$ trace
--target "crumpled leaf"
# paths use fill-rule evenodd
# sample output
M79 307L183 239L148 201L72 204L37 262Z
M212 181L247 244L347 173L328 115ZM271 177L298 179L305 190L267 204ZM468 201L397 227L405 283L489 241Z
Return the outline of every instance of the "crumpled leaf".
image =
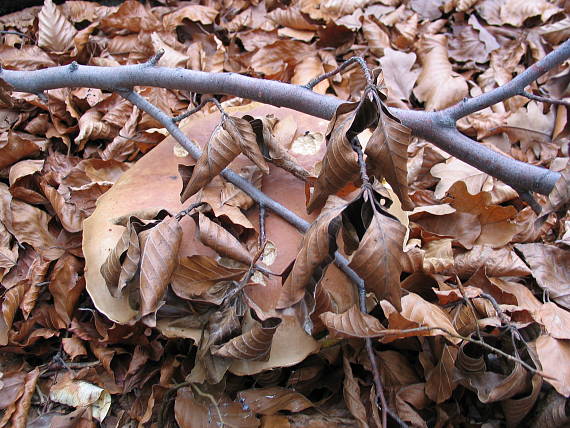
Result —
M283 410L296 413L313 406L313 403L303 395L293 390L281 387L272 387L268 388L250 389L238 393L238 399L249 409L258 414L271 415Z
M380 337L384 335L386 329L380 324L379 320L368 314L361 312L355 304L350 309L340 314L330 312L326 312L320 315L321 319L331 335L346 338L356 337L360 338L375 337Z
M85 282L80 273L83 269L83 264L81 260L70 254L66 254L58 260L53 268L49 288L54 300L53 304L58 319L53 320L54 324L61 328L66 328L70 325L72 316L75 310L79 298L85 287Z
M422 70L418 78L417 85L414 92L418 99L425 102L425 109L429 111L438 110L451 106L462 99L467 96L468 92L467 84L464 78L460 75L453 71L448 58L447 41L447 37L443 35L424 35L421 39L418 51L418 55L422 63Z
M421 327L433 327L441 328L453 334L457 334L448 315L439 307L433 304L428 302L418 295L414 293L409 293L405 296L401 298L402 309L399 313L395 308L386 301L380 302L385 315L388 319L388 329L400 330ZM442 330L431 330L427 331L423 331L403 333L397 336L390 335L384 339L384 343L398 338L410 336L436 336L441 335L445 336L448 341L455 344L459 343L461 339L447 335Z
M269 318L260 323L256 321L249 331L239 336L232 339L228 342L212 352L213 355L224 358L231 358L248 361L268 361L273 336L281 321L279 318Z
M102 422L109 412L111 405L111 395L104 389L85 381L68 379L57 383L50 388L49 397L52 401L74 407L85 407L90 406L93 412L93 417Z
M491 403L504 400L526 391L528 384L528 373L520 364L515 363L514 367L508 375L505 375L490 371L486 371L481 373L472 373L462 382L465 387L472 390L477 393L478 399L483 403Z
M125 229L116 245L109 254L106 260L101 267L101 273L112 296L116 298L122 295L125 288L138 272L141 255L140 242L134 221L136 217L131 217L128 221Z
M203 244L208 246L221 255L228 257L248 265L252 263L252 256L239 240L223 227L214 222L200 212L198 215L198 226L197 231L198 237Z
M552 4L545 0L536 0L529 2L522 0L506 0L500 9L500 16L503 24L508 24L517 27L522 26L525 20L534 16L541 16L542 21L545 22L553 15L560 12L560 8Z
M8 334L12 326L12 322L13 322L22 300L26 291L26 286L23 282L5 291L1 301L0 324L0 346L4 346L8 344Z
M387 299L399 312L401 308L400 303L401 294L400 283L400 275L402 271L403 244L406 228L398 221L382 213L373 207L369 220L369 224L365 224L366 231L359 241L358 249L351 255L349 266L364 280L367 290L372 291L378 299Z
M39 152L40 148L35 142L21 134L10 130L8 133L6 141L0 142L0 168L4 168L13 164L19 160Z
M526 262L531 268L533 276L540 287L549 292L549 298L565 308L570 309L570 251L547 244L535 243L528 244L516 244L515 248L521 252Z
M172 274L176 266L182 235L182 230L176 217L169 217L160 222L157 226L149 230L144 238L141 235L142 247L142 253L140 265L140 295L141 303L140 314L146 324L152 327L156 326L155 314L162 304L163 299Z
M190 180L181 194L181 202L185 201L219 174L231 161L241 153L243 153L251 159L266 175L269 171L257 144L255 135L248 121L244 119L235 117L225 117L220 124L214 130L207 145L203 151L202 156L198 159Z
M38 15L38 46L57 52L65 52L73 47L73 40L77 32L71 23L64 16L52 0L44 0L44 4Z
M181 259L172 276L171 281L172 289L176 295L184 299L193 300L205 300L213 303L220 304L219 297L209 293L210 289L218 283L225 281L237 280L244 275L245 270L225 267L220 265L213 259L207 256L193 255Z
M442 350L440 359L435 366L426 375L426 380L425 391L427 396L436 403L442 403L450 398L456 386L456 383L454 378L455 362L457 357L458 351L456 347L449 345L444 345Z
M332 262L337 247L336 239L341 223L340 215L346 206L345 201L335 196L331 196L320 215L313 223L310 228L305 234L298 254L296 258L292 269L283 286L277 307L281 309L289 307L301 300L310 286L312 293L314 288L323 275L328 264Z
M533 408L539 396L543 380L543 379L540 375L536 374L532 378L532 389L530 394L524 397L512 398L507 399L501 402L502 407L507 421L507 427L511 428L519 426L526 416Z
M379 122L368 142L365 151L367 158L367 163L373 175L379 179L385 178L392 188L398 197L404 210L413 210L413 204L408 195L407 149L411 139L411 130L405 126L386 109L384 105L380 105L378 109L379 113Z
M343 394L344 400L350 412L357 422L360 428L368 428L366 408L365 407L361 400L360 393L360 387L353 374L348 358L343 354L343 369L344 373L343 390Z
M322 163L322 168L315 183L315 187L307 206L307 212L310 213L324 205L329 195L336 193L346 184L357 179L359 170L356 153L353 149L348 136L360 133L362 127L367 125L373 109L369 104L365 103L362 107L357 109L355 104L342 104L337 110L329 125L327 133L327 148Z

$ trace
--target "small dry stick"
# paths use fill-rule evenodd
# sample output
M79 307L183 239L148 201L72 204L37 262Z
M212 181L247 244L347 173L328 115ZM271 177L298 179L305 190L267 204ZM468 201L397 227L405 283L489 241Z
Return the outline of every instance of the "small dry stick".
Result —
M356 63L360 66L361 69L364 74L368 84L371 84L373 80L369 69L365 61L362 57L351 57L335 69L313 79L308 83L304 87L311 90L318 84L324 80L329 78L335 75L344 70L350 66Z
M190 110L171 119L175 123L180 122L180 121L202 109L208 102L214 103L224 118L227 117L227 112L226 114L224 110L220 103L217 99L212 97L213 98L206 98L202 100L199 104Z
M519 92L519 96L520 95L529 99L541 102L558 105L563 105L569 107L570 107L570 101L554 99L548 98L549 97L538 96L523 90Z

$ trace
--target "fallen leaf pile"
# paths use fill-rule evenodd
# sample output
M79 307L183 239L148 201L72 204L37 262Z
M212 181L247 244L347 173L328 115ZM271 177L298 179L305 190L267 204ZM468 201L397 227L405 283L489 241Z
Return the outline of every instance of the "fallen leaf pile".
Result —
M57 88L38 94L14 92L4 83L0 90L0 427L383 427L373 372L377 366L388 410L409 426L561 426L570 420L564 404L570 393L570 217L567 210L570 177L568 107L516 96L459 120L459 129L483 145L512 158L559 172L562 177L549 197L537 196L543 209L538 215L509 186L411 135L388 108L439 110L507 83L570 37L570 5L562 0L343 0L124 1L108 6L88 1L45 2L1 17L0 63L4 69L34 70L74 63L109 67L145 62L163 50L157 65L213 72L229 72L304 85L356 55L364 58L374 77L371 85L357 65L321 81L313 90L346 99L329 122L294 111L219 95L222 113L211 103L179 123L183 131L204 150L195 161L155 119L115 93L89 88ZM251 197L219 175L226 167L312 225L304 235L271 211L261 210ZM173 117L200 103L195 93L139 86L135 91ZM538 96L570 100L570 72L567 64L551 70L525 90ZM337 250L348 259L348 266L364 280L365 296L333 261ZM374 365L367 354L364 339L373 341Z

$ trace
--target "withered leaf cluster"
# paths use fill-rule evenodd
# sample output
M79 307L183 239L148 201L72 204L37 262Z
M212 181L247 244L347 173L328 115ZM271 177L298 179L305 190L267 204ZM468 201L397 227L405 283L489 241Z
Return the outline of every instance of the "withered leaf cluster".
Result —
M409 426L561 426L568 421L564 400L570 396L570 250L568 108L517 96L460 119L458 128L482 144L515 159L561 172L561 178L538 216L512 188L416 137L390 113L390 107L438 110L505 84L570 37L570 7L563 0L357 0L199 0L118 1L106 6L92 1L45 2L1 17L0 63L4 69L33 70L72 64L111 66L144 63L163 50L157 65L211 72L230 72L303 85L359 55L373 73L370 81L357 65L321 81L313 89L345 100L330 121L218 94L201 94L202 101L214 95L223 112L211 103L179 123L184 132L203 149L196 161L166 131L163 124L113 92L90 88L58 88L39 95L16 92L0 82L0 427L220 427L383 427L374 375L377 366L388 409ZM312 224L304 235L219 174L229 167L251 185ZM137 86L136 91L173 118L195 107L201 98L187 91ZM570 73L565 63L525 89L532 94L569 101ZM340 253L363 282L362 290L333 262ZM373 364L363 344L372 340Z

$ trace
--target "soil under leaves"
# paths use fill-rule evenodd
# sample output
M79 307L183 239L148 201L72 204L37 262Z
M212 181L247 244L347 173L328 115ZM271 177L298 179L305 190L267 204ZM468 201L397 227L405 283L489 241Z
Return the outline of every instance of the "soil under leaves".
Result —
M537 197L544 210L538 216L513 189L409 133L385 107L439 110L502 85L570 37L570 7L567 1L526 0L230 1L128 0L117 6L70 0L60 5L46 3L1 17L0 63L5 69L34 70L73 63L111 67L145 62L163 49L158 66L244 74L303 85L358 55L375 71L375 99L358 104L367 83L358 66L317 83L313 90L346 99L330 123L293 111L219 95L223 114L211 103L179 123L183 131L203 148L204 156L194 161L157 121L115 93L90 88L54 89L41 96L0 90L0 427L313 427L381 427L371 363L363 342L371 338L388 408L409 426L561 426L569 421L564 407L570 394L570 216L565 208L570 174L568 107L515 97L459 120L458 129L486 146L513 158L561 172L562 178L550 198ZM304 236L275 214L261 212L250 197L218 175L227 166L313 225ZM144 87L135 90L172 117L199 104L200 96L184 91ZM543 76L526 91L555 99L570 99L568 63ZM366 313L360 311L356 286L331 262L337 249L349 258L351 267L367 282ZM364 186L353 135L358 135L372 184Z

